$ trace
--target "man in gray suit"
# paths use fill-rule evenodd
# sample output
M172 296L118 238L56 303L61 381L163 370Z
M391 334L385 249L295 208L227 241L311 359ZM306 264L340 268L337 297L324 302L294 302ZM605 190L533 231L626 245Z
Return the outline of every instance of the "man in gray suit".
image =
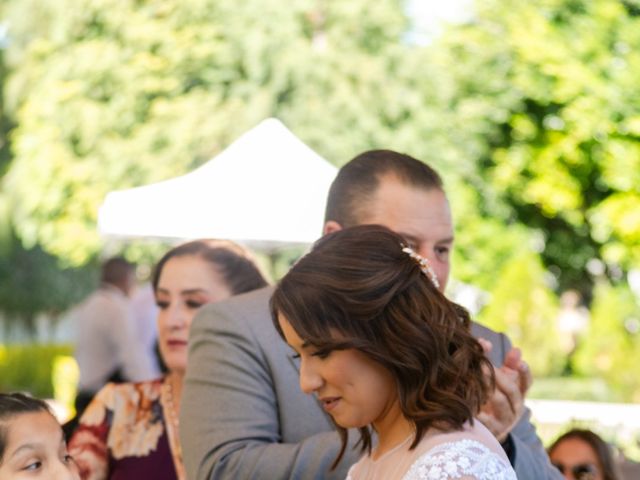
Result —
M191 328L188 363L181 409L181 439L188 478L200 480L281 479L344 479L349 466L360 456L360 452L349 447L342 461L334 471L330 467L340 447L340 441L329 418L314 397L302 394L298 382L298 364L272 325L268 304L272 289L267 288L204 307L197 316ZM449 275L449 254L454 240L451 215L440 177L432 168L410 157L390 151L370 151L359 155L341 169L329 192L324 229L325 234L351 225L376 223L384 225L403 235L409 245L429 260L443 290ZM527 367L506 337L474 323L473 334L482 339L496 370L497 390L478 416L500 441L514 466L519 479L563 479L551 464L529 418L531 413L524 407L524 396L531 382ZM349 437L353 443L358 435Z

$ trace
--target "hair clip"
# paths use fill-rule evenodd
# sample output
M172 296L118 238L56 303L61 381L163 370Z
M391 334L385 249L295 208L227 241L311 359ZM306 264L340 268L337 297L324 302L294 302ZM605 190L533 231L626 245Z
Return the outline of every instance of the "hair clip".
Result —
M439 290L440 285L434 270L429 263L428 260L416 252L410 247L403 245L402 251L407 254L418 263L419 267L421 271L433 284Z

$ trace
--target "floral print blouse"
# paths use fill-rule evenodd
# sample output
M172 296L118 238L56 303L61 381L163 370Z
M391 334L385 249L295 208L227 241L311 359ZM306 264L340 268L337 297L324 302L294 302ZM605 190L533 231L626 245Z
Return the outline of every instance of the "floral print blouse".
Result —
M185 480L185 476L179 444L177 426L177 415L172 409L170 385L163 378L151 381L135 383L109 384L98 392L80 419L80 423L69 443L69 450L79 467L82 480L131 480L145 478L161 480Z

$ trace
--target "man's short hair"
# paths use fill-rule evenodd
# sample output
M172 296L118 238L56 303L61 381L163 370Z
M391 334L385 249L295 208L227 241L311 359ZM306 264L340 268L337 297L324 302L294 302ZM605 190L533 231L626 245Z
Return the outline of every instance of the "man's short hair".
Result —
M110 258L104 262L102 266L101 281L109 284L118 286L123 284L135 270L135 266L122 257L119 256Z
M338 222L342 227L351 227L359 224L365 213L378 188L380 181L384 176L391 175L406 185L426 189L443 189L441 177L435 170L426 164L408 155L389 150L371 150L358 155L340 169L329 190L325 215L325 222L330 221Z

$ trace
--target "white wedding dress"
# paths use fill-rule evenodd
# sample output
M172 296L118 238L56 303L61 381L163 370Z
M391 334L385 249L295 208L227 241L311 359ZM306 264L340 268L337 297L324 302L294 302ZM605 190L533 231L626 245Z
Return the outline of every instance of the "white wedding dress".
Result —
M364 457L350 469L346 480L517 480L516 475L499 443L479 421L475 420L473 427L467 424L462 431L445 433L439 432L428 432L414 450L408 450L413 438L409 438L374 461L368 456Z

